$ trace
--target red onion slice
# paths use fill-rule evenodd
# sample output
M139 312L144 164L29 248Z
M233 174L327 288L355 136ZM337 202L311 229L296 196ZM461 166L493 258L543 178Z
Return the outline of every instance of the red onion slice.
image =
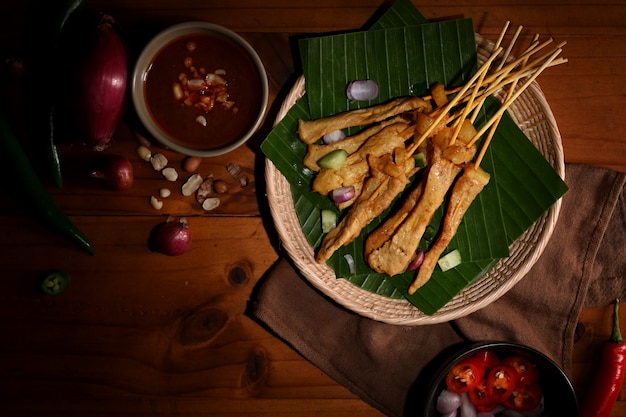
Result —
M347 263L349 268L349 272L352 274L356 273L356 267L354 259L352 255L350 254L345 254L344 257Z
M424 260L425 255L423 250L419 249L414 258L409 264L407 268L407 271L414 271L416 270L420 267Z
M342 140L346 138L346 137L345 133L341 130L339 129L324 135L323 138L324 143L327 144L334 143Z
M456 410L461 406L462 400L460 395L456 393L452 392L448 390L443 390L440 394L437 399L436 408L439 413L445 414L450 413Z
M358 80L349 83L346 90L346 94L349 100L355 101L366 100L364 101L372 100L378 97L379 92L379 88L376 82L372 80Z
M462 393L461 396L460 415L462 417L475 417L477 416L477 412L476 408L469 398L469 397L468 393Z
M349 201L355 197L356 190L354 186L347 187L342 187L335 189L331 191L331 196L332 200L336 203L343 203Z

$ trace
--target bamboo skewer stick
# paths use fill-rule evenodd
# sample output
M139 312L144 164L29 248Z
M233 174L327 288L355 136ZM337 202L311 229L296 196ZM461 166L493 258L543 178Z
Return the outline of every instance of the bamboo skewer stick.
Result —
M484 85L486 85L481 92L481 97L485 98L490 95L494 94L499 90L507 85L533 75L538 68L544 69L567 62L566 58L556 58L552 55L558 55L562 50L558 48L544 57L533 60L530 64L525 65L519 70L515 72L510 72L511 68L504 68L498 72L500 76L499 79L493 79L495 74L485 78ZM460 104L467 103L468 99L466 94L459 102ZM476 112L478 102L474 102L471 105ZM451 118L451 120L457 119L458 113Z
M460 91L459 94L449 101L445 107L446 111L442 111L437 117L434 122L410 147L407 152L407 157L411 156L426 138L428 138L435 128L448 113L450 109L457 105L463 95L476 81L480 77L482 73L488 71L491 64L495 59L502 48L498 48L488 59Z
M499 119L508 108L525 90L538 76L556 56L562 52L559 48L551 56L543 65L532 74L519 89L509 96L498 110L492 117L478 132L470 143L475 142L478 138L484 134L495 121Z
M522 29L522 26L518 26L518 28L515 33L506 50L504 50L503 55L498 66L497 67L497 71L501 70L505 63L508 59L510 55L512 49ZM480 105L475 107L472 113L471 122L474 123L486 99L486 95L484 95L480 101ZM504 26L499 37L494 46L494 50L502 45L501 43L508 29L510 22L507 21Z
M481 149L474 163L474 167L477 169L480 165L488 147L492 140L494 136L498 126L503 114L495 120ZM507 48L499 65L499 70L504 66L504 64L508 59L513 46L522 30L522 26L519 26ZM517 85L517 79L510 84L507 96L508 98L515 89ZM531 45L533 45L537 40L536 36ZM524 64L527 62L525 60Z
M478 113L478 111L482 106L484 99L480 100L480 105L474 106L474 102L482 86L488 71L485 71L477 81L475 87L472 91L472 93L465 106L462 113L453 125L455 129L450 140L450 145L454 144L463 125L463 121L467 119L468 114L472 111L472 106L475 109L471 118L470 119L473 123ZM507 21L502 29L496 42L493 48L492 54L500 47L508 29L510 21ZM498 69L502 67L504 61L510 52L512 45L510 45L504 53L504 56L500 62Z
M449 143L453 144L458 136L463 122L471 112L470 120L473 124L487 97L508 85L508 91L500 108L491 118L476 134L467 146L473 145L489 129L489 133L475 162L476 167L478 167L505 111L537 77L545 68L568 61L558 57L565 42L561 42L553 49L538 56L532 57L554 42L552 38L540 43L536 34L530 44L518 58L507 63L513 47L521 32L522 26L518 27L504 52L501 45L510 23L506 22L494 46L493 51L488 59L474 76L463 88L454 90L457 94L442 108L437 111L437 116L431 125L412 145L408 150L407 155L412 155L425 138L431 135L434 130L442 121L446 115L450 115L448 122L455 129ZM495 59L502 51L502 56L498 65L491 74L489 70ZM464 104L462 110L454 114L450 114L451 109L460 104ZM518 84L523 78L527 78L521 87L517 89Z

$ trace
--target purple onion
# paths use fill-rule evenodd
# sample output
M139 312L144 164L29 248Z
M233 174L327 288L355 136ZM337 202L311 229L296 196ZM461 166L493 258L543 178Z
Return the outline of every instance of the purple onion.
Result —
M79 76L80 90L77 99L79 118L87 144L97 150L101 150L109 146L112 137L122 116L127 87L128 69L128 60L126 44L110 16L104 14L94 31L94 40L89 46L85 57L79 69Z
M356 191L354 186L350 186L348 187L340 187L331 191L331 196L332 200L336 203L343 203L348 201L354 198Z
M334 143L342 140L346 138L346 137L345 133L341 130L339 129L324 135L323 138L324 143L327 144Z
M448 390L443 390L439 395L437 399L436 409L439 413L446 414L451 413L457 410L461 406L462 400L460 395L456 393L452 392Z
M346 94L349 100L356 101L366 100L367 101L372 100L378 97L379 92L379 88L376 82L372 80L357 80L349 83L346 90Z
M414 271L418 269L422 264L424 260L425 256L424 251L420 249L416 254L415 258L410 262L407 268L407 271Z
M356 273L356 265L354 259L351 254L345 254L344 257L347 263L349 268L349 272L352 274Z
M156 251L171 256L177 256L181 255L191 248L191 235L186 218L168 218L166 222L160 224L155 227L152 232L152 245Z
M468 393L462 393L461 396L460 416L463 417L475 417L477 416L477 412L476 408L469 398L469 397Z

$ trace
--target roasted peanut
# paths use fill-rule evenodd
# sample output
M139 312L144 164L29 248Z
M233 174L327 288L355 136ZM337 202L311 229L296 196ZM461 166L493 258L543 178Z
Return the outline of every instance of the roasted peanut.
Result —
M161 171L163 176L169 181L173 182L177 180L178 178L178 173L175 169L171 167L166 167L168 168L165 168Z
M153 167L156 171L160 171L164 169L167 165L169 161L168 160L166 156L161 153L156 153L151 156L150 161Z
M189 196L195 193L203 182L203 178L197 173L190 176L182 186L182 196Z
M160 210L163 206L163 202L159 200L154 196L151 196L150 199L150 203L152 207L156 210Z
M223 180L215 180L213 184L213 188L216 193L221 194L226 193L228 190L228 184Z

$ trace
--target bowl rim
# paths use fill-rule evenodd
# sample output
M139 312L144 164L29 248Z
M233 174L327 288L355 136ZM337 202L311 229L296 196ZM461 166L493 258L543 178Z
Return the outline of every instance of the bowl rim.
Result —
M152 37L144 46L135 63L132 74L131 88L132 102L138 117L143 125L154 138L158 142L172 150L188 156L210 157L222 155L232 151L247 142L258 130L265 117L269 100L269 83L264 64L255 49L239 34L223 26L206 21L198 20L193 20L172 25L162 30ZM199 149L182 145L173 140L168 134L159 128L151 121L145 100L144 84L150 63L156 55L163 47L179 37L195 33L215 33L231 40L238 44L249 56L259 74L261 82L261 105L252 125L248 131L238 139L220 147L211 149Z

